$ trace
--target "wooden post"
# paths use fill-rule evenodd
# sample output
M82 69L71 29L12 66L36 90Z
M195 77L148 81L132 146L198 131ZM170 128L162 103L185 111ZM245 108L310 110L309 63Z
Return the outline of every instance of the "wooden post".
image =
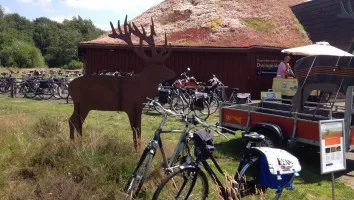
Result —
M13 98L15 97L15 93L16 93L14 88L15 78L11 78L10 81L10 97Z
M226 101L226 95L225 88L227 87L222 87L222 101Z

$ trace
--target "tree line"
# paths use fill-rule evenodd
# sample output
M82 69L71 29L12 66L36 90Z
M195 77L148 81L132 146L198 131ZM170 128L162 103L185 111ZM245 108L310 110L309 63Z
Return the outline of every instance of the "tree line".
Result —
M36 18L35 20L31 21L23 17L16 13L12 14L5 14L2 6L0 4L0 52L1 66L10 67L26 68L37 67L51 67L74 68L78 68L82 67L82 62L80 62L77 53L77 42L91 40L96 38L104 32L96 27L91 20L83 19L79 16L75 17L71 20L65 20L61 23L56 22L44 17Z

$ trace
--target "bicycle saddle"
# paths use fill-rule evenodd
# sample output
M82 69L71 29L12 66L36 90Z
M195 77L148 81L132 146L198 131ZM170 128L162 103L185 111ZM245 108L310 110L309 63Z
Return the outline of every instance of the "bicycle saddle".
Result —
M254 142L262 142L265 138L265 136L257 133L258 132L249 132L251 133L246 133L242 135L242 137L248 140L250 140Z
M231 90L235 91L239 91L239 88L231 88Z

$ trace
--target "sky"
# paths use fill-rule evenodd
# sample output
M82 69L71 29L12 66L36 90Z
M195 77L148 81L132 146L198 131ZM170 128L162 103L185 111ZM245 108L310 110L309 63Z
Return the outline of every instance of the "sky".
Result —
M0 5L4 8L5 14L16 13L30 20L33 20L40 17L46 17L61 23L65 19L72 19L72 17L80 15L84 19L91 19L95 25L103 30L110 30L109 22L111 21L114 23L119 20L124 20L126 14L128 15L128 19L132 19L151 7L158 4L164 0L0 0Z

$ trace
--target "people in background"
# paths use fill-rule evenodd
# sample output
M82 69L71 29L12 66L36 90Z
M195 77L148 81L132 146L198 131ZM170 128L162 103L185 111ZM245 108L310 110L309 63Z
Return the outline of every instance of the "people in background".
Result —
M277 78L288 78L290 76L295 77L295 75L291 69L289 62L291 58L289 57L291 56L285 56L283 61L278 65L277 76Z

